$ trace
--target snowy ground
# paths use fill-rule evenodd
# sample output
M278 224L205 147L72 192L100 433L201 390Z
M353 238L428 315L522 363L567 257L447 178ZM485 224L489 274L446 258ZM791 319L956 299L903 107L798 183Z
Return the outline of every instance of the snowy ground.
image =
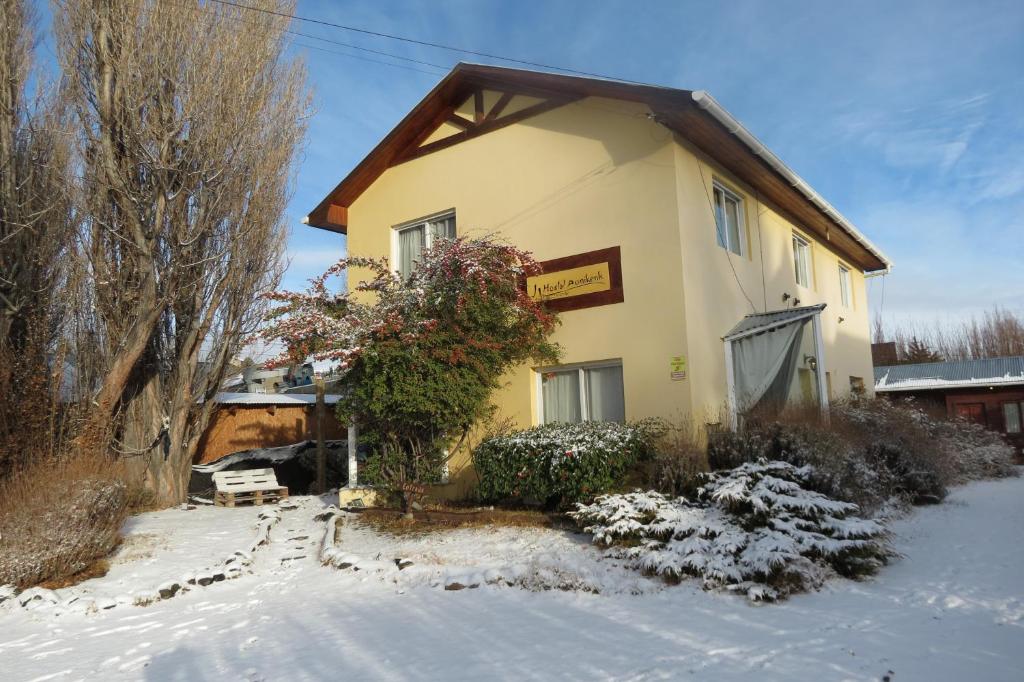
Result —
M776 605L752 606L740 597L705 593L689 582L671 588L637 576L606 560L579 535L536 529L473 529L394 539L346 523L341 530L339 548L363 570L323 567L318 559L325 523L312 520L325 506L318 498L301 499L297 508L262 521L272 541L254 549L259 509L202 508L145 514L130 521L127 540L106 576L34 601L26 609L9 600L0 605L0 666L4 680L144 679L148 680L465 679L765 679L806 680L880 679L888 673L892 680L1022 680L1024 670L1024 478L974 484L957 490L945 505L922 509L894 525L897 549L905 556L868 583L832 582L825 590ZM134 606L168 583L221 572L227 579L145 606ZM507 582L536 588L573 585L578 591L531 591ZM391 560L402 557L414 564L399 572ZM478 589L444 590L455 581Z

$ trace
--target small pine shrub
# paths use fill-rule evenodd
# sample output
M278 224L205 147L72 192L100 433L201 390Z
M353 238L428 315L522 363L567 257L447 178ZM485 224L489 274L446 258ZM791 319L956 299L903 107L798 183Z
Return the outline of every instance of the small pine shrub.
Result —
M608 422L586 422L575 424L548 424L525 430L486 438L473 450L473 464L479 479L478 493L482 500L495 502L510 501L542 502L550 508L589 500L620 485L632 467L650 454L661 427L653 420L626 425Z
M853 578L872 574L891 557L881 524L855 516L857 505L831 499L805 487L813 470L781 462L761 461L705 475L695 498L671 498L653 491L603 496L569 514L593 536L596 544L612 548L612 552L643 572L673 581L689 576L701 578L706 589L722 588L743 593L753 601L770 601L819 586L830 571Z

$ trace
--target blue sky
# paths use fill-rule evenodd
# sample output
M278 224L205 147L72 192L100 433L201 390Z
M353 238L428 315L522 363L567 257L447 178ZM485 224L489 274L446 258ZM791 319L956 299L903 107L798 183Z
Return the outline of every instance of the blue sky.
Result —
M884 250L897 265L884 284L884 314L887 319L954 320L999 305L1024 313L1024 2L714 2L582 0L435 0L431 2L298 0L297 14L368 29L661 85L707 90ZM289 267L284 284L296 289L343 254L345 237L302 226L300 220L439 79L440 70L419 66L431 75L294 45L292 49L307 59L316 105L289 210ZM297 22L295 30L448 66L458 61L499 62ZM875 279L869 292L873 308L882 306L882 280ZM298 37L295 42L351 53L345 48Z

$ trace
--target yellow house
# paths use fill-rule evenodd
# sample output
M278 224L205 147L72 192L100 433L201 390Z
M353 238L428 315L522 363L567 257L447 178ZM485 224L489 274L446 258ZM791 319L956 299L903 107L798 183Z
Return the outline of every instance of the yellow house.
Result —
M554 339L565 351L558 367L520 367L494 399L502 415L525 427L545 422L587 419L692 418L707 425L731 418L763 400L804 398L823 405L852 391L873 391L865 279L892 267L884 254L706 93L461 63L451 71L305 219L311 226L346 234L351 255L386 256L403 272L415 266L416 255L436 237L495 234L532 252L544 266L544 275L527 282L528 289L561 313ZM466 453L453 461L453 495L466 490Z

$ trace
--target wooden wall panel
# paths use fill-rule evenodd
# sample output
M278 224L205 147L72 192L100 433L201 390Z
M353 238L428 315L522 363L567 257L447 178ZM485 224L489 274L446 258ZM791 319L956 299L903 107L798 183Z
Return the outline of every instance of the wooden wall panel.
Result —
M315 439L315 407L302 405L283 406L263 405L223 405L215 412L205 433L201 439L194 464L204 464L214 461L227 454L248 449L287 445L301 441ZM325 417L325 438L329 440L345 438L346 432L335 416L332 407L328 405Z

